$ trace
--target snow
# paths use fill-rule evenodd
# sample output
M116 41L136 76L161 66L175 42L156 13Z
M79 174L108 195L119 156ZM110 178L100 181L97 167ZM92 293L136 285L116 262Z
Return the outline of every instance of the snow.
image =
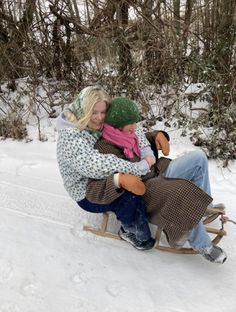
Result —
M184 92L184 94L188 95L197 94L204 91L205 90L207 86L203 83L192 83L189 85L188 86Z
M63 186L56 162L56 135L54 131L48 131L48 142L41 142L36 139L28 143L10 140L0 141L0 234L0 312L143 312L198 312L202 311L217 312L236 312L236 273L235 269L236 257L236 226L232 223L226 223L225 228L228 234L220 243L228 255L228 260L222 265L209 263L198 255L190 255L176 254L153 250L143 252L135 249L125 242L96 236L82 230L83 225L90 224L98 225L102 216L89 214L83 211L70 199ZM236 165L234 161L228 168L222 168L220 161L209 161L211 185L215 202L224 202L227 208L227 216L236 221ZM195 148L186 137L180 138L178 131L170 131L171 141L171 157L173 158Z

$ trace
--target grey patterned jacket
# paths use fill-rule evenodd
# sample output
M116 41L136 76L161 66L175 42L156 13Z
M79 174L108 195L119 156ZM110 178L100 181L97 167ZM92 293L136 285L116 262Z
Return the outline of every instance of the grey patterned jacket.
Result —
M118 172L129 173L138 176L146 174L149 169L148 164L140 162L139 164L130 162L126 160L120 159L113 155L104 155L93 147L100 136L98 132L94 132L87 130L80 130L72 127L70 123L66 121L63 113L61 113L57 121L57 129L59 132L57 144L57 160L65 188L71 197L73 199L77 202L85 198L86 194L86 189L88 178L99 179L107 177L113 173ZM144 148L150 145L141 127L136 130L140 141L140 147Z

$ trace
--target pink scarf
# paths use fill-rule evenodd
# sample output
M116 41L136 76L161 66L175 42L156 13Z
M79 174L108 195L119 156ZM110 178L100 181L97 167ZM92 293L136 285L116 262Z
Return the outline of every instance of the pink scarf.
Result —
M139 158L141 154L140 149L138 143L138 138L136 134L128 134L124 133L120 130L109 125L105 123L102 132L102 136L108 141L122 148L125 156L129 159L132 159L134 156L134 152Z

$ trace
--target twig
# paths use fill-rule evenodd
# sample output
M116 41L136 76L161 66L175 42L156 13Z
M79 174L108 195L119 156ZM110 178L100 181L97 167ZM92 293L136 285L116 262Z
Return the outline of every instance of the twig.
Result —
M220 221L221 219L222 223L225 223L230 222L236 225L236 222L231 219L230 219L226 216L221 216Z

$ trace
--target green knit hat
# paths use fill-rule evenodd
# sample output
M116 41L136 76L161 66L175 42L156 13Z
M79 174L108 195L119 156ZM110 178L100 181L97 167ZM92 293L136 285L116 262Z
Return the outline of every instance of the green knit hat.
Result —
M112 100L110 105L106 113L105 122L115 128L121 128L127 125L132 124L138 122L140 119L139 113L140 114L139 110L136 104L131 100L127 98L119 97Z

